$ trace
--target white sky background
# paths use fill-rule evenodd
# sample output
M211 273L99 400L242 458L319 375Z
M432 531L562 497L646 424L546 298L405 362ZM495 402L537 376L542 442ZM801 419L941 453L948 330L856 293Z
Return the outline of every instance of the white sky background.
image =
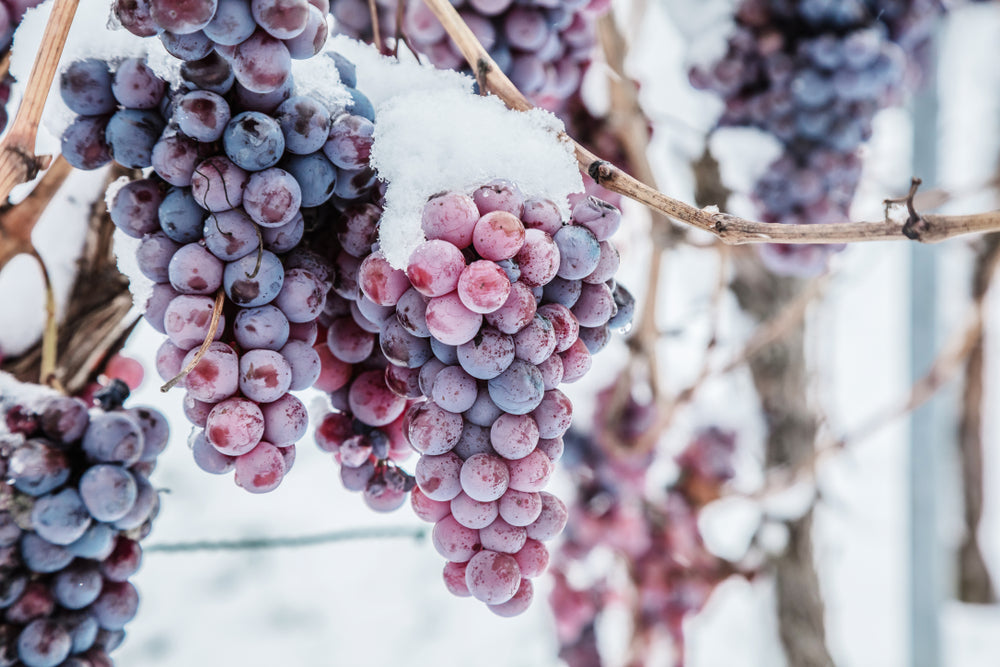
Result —
M549 587L541 580L532 609L517 619L499 619L477 602L450 596L439 579L443 561L427 541L384 540L243 553L149 554L135 582L141 593L140 616L128 627L129 639L115 655L117 665L150 667L218 664L244 667L412 664L416 665L539 666L558 664L546 596ZM839 666L902 666L906 659L906 427L899 422L825 467L820 481L826 497L817 518L817 556L828 609L828 641ZM277 491L260 497L246 494L227 477L212 477L196 469L186 446L188 427L180 409L181 392L159 394L152 359L161 337L142 324L125 350L145 362L148 379L133 400L158 407L170 416L175 430L152 481L164 490L162 511L149 542L311 534L350 526L423 525L405 508L386 518L367 511L358 495L342 490L333 462L306 438L299 447L295 469ZM841 254L828 298L810 316L818 393L833 432L848 430L906 392L907 250L903 242L857 246ZM650 152L664 191L690 201L692 184L686 162L701 152L701 131L709 125L718 103L688 88L685 70L692 30L702 29L719 3L702 3L677 26L678 7L690 7L693 0L664 0L650 5L629 65L643 83L643 101L658 127ZM958 12L943 42L942 181L955 188L977 185L993 174L1000 131L1000 90L992 67L1000 39L1000 13L995 5ZM781 664L770 585L764 580L752 585L733 580L718 590L705 613L689 623L689 664L693 667ZM707 304L715 278L714 253L686 248L667 259L661 318L664 329L678 332L663 343L672 383L683 387L698 370L707 332ZM664 445L681 447L690 429L713 423L740 428L742 466L749 484L763 434L745 372L708 385ZM866 176L855 211L856 218L878 217L882 198L903 191L909 178L909 122L906 112L892 110L879 117ZM1000 650L1000 613L952 605L944 612L947 664L965 667L993 665ZM71 284L72 218L82 221L99 174L75 175L58 214L44 218L34 236L62 292ZM42 323L40 288L26 259L0 273L0 346L28 345ZM983 530L983 549L993 572L1000 575L1000 459L987 450L987 509ZM969 255L964 240L939 246L948 261L943 300L960 307ZM622 238L624 281L637 288L646 263L642 222L629 226ZM579 417L586 418L590 403L585 394L623 362L624 350L618 344L600 357L589 382L571 386ZM724 315L720 359L739 346L750 327L729 299ZM736 179L750 161L749 149L731 148L725 167ZM1000 296L994 295L989 350L995 353L1000 321ZM983 210L996 204L990 195L958 202L958 210ZM986 408L987 443L1000 442L1000 427ZM622 643L612 623L601 638L611 646ZM954 509L955 488L940 491ZM698 39L698 49L712 50L710 40ZM989 364L987 378L998 377L996 363ZM726 533L726 516L712 525ZM987 405L995 394L995 381L988 386Z

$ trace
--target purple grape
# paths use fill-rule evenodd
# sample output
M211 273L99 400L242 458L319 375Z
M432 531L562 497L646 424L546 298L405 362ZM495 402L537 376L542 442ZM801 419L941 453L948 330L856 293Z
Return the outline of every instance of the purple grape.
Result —
M160 225L164 234L176 243L185 244L201 240L205 216L205 211L197 203L189 188L172 188L162 199L157 211Z
M157 183L149 178L128 182L116 192L109 208L109 214L113 223L127 235L134 238L140 238L159 229L159 223L157 219L157 209L165 198Z
M240 259L228 263L224 269L223 280L225 291L230 300L239 306L247 308L261 306L271 302L281 290L284 279L284 268L278 258L271 252L264 250L258 255L255 253L247 255Z
M147 66L143 60L136 58L130 58L118 64L111 87L115 98L123 107L138 109L156 109L166 89L166 83L161 79Z
M83 437L82 444L83 449L93 460L111 463L119 463L130 465L138 461L142 454L144 444L142 428L131 416L123 413L111 412L93 416L89 426Z
M107 464L101 464L89 468L82 476L79 483L81 500L92 516L99 521L112 522L122 518L131 510L137 499L138 487L132 474L120 466Z
M280 89L290 76L291 59L287 47L279 40L259 28L248 38L236 46L232 62L233 70L238 82L249 91L260 93L269 93Z
M180 69L181 77L187 82L198 88L222 95L228 93L235 81L235 76L229 63L213 50L201 59L183 62Z
M61 138L61 153L70 165L78 169L87 170L97 169L111 161L111 151L105 136L109 118L108 116L80 116L71 123L64 132Z

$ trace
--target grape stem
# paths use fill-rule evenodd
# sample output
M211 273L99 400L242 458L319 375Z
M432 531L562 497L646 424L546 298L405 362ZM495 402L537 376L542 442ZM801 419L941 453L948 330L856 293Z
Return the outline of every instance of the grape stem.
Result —
M368 6L372 23L373 35L373 41L379 53L384 53L382 40L380 32L380 24L377 3L376 5L376 0L368 0Z
M168 543L155 544L143 547L143 553L158 552L170 553L204 551L227 551L254 550L268 548L282 548L305 547L331 543L364 539L408 538L418 540L426 539L428 530L422 527L391 526L385 527L354 528L311 535L288 537L254 538L235 540L203 541Z
M559 132L560 139L571 143L580 169L605 188L641 203L677 222L710 233L728 245L767 243L790 244L818 244L910 240L926 243L937 243L957 236L1000 230L1000 210L962 215L923 214L905 222L888 219L869 222L824 223L792 225L754 221L720 211L715 207L700 208L668 196L645 184L585 148L564 132ZM490 91L496 94L511 110L524 111L535 108L499 68L448 0L423 0L437 17L474 72L483 71Z
M51 163L51 156L36 156L34 152L38 127L49 91L53 81L68 33L77 9L78 0L55 0L54 4L43 34L40 48L34 62L23 98L12 123L0 145L0 201L6 201L15 185L31 180Z
M216 294L210 325L204 341L196 354L180 373L164 384L160 388L161 392L167 392L188 375L197 365L202 359L215 338L223 308L225 292L220 288Z

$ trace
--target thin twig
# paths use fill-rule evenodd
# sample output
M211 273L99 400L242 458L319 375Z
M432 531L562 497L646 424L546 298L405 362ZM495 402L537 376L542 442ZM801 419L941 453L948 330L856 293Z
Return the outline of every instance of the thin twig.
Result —
M51 156L39 157L34 154L37 131L45 104L79 0L55 0L53 7L42 37L41 44L30 75L23 98L18 108L17 113L0 145L0 201L6 201L15 185L32 179L50 163Z
M880 430L919 407L929 400L945 385L958 375L970 353L974 349L983 318L983 303L979 302L974 306L966 324L952 336L936 358L927 373L914 383L904 399L891 406L877 412L852 431L842 437L828 440L825 444L816 448L811 456L793 465L775 469L770 473L763 487L749 496L755 499L763 499L801 483L814 480L820 463L836 453L873 435ZM740 492L726 495L745 495Z
M0 271L15 256L22 253L31 254L33 249L31 233L55 195L73 169L60 155L52 164L29 195L18 204L0 211Z
M45 296L45 302L46 316L42 339L41 358L39 378L39 384L58 387L58 381L56 376L57 360L58 328L55 297L50 274L43 259L33 245L30 254L37 262L42 272Z
M384 53L382 40L380 32L380 24L376 0L368 0L368 5L372 23L373 35L373 41L379 53Z
M375 527L348 529L312 535L285 537L268 537L231 540L183 542L153 544L143 547L143 553L182 553L202 551L229 551L254 550L272 548L292 548L313 546L331 543L358 540L404 538L419 540L425 539L428 533L427 528L398 526L396 527Z
M192 359L180 373L161 386L161 392L167 392L183 379L197 366L208 350L210 346L214 341L221 315L224 302L225 292L220 288L217 292L210 323L206 337L198 351Z
M962 235L1000 230L1000 210L966 215L921 215L918 224L902 223L887 219L870 222L825 223L790 225L753 221L712 209L701 209L668 196L645 184L588 150L563 132L558 137L571 143L580 169L604 187L643 204L679 222L712 234L725 243L732 245L763 243L796 244L827 244L898 240L913 240L925 243L934 243ZM490 91L500 97L509 108L520 111L532 109L532 105L495 63L448 0L423 0L442 24L473 70L484 72Z

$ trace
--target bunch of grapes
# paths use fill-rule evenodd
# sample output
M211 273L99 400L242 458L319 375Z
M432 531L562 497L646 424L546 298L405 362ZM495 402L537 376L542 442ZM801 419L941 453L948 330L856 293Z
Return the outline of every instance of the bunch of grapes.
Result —
M558 2L539 0L516 2L509 0L459 0L454 3L463 19L499 67L535 105L558 112L578 90L596 44L595 20L610 4L604 0L565 0ZM461 52L452 43L441 24L422 0L400 0L404 3L400 29L411 47L423 54L438 68L469 71ZM374 37L368 0L332 0L331 11L336 21L335 29L354 38L371 41ZM384 40L397 35L396 0L378 0L379 25Z
M325 19L330 7L325 0L169 0L114 0L113 12L124 28L139 37L150 37L158 35L166 50L175 57L185 61L198 61L215 52L226 58L232 65L234 75L239 85L247 92L266 94L282 89L290 75L291 59L307 59L319 53L326 41L329 29Z
M454 594L475 596L500 615L515 615L527 608L533 595L530 579L544 570L549 554L541 542L558 534L566 520L566 506L543 490L562 451L561 437L569 426L572 406L557 386L580 379L590 366L590 356L608 343L612 329L627 325L634 305L630 293L613 281L619 257L609 238L621 221L618 210L593 198L578 204L566 225L554 202L528 199L511 182L495 181L468 195L451 191L433 197L425 206L421 225L428 239L413 251L406 271L392 268L373 243L381 210L372 202L345 214L346 225L339 233L340 251L334 263L337 274L325 317L332 383L325 385L338 412L326 417L316 436L322 447L336 452L347 486L365 490L367 503L385 510L398 506L412 482L393 463L408 454L406 442L420 453L411 500L417 515L434 524L433 544L448 561L444 581Z
M88 136L88 146L101 146L102 135L110 149L87 167L111 157L128 167L154 167L150 177L132 181L109 193L111 219L123 233L141 240L136 255L141 272L155 283L146 308L145 319L168 338L157 352L157 369L165 381L182 375L179 385L186 388L185 413L202 431L191 438L196 462L205 470L219 474L234 470L237 484L254 493L275 489L294 460L294 445L307 431L308 417L303 403L289 392L309 388L321 376L321 358L314 345L331 278L330 261L308 250L314 237L333 227L345 206L370 196L376 176L367 165L373 130L371 104L356 92L349 108L331 108L330 103L287 89L276 95L241 95L228 62L218 56L182 66L183 85L172 91L139 59L123 61L112 75L107 63L92 59L71 64L62 77L63 98L71 109L88 115L77 118L64 135L64 154L87 156L90 149L77 150L76 136ZM351 63L332 55L345 83L356 84ZM213 342L201 351L218 314ZM97 127L78 134L84 123ZM224 302L221 312L215 313L218 298ZM126 108L104 116L118 104Z
M553 558L554 587L549 601L555 614L561 657L572 667L602 664L596 639L596 627L605 608L629 599L633 605L632 664L649 664L649 652L664 632L672 638L678 664L683 664L683 619L701 610L716 586L732 574L751 575L746 569L718 558L706 549L698 528L698 511L720 495L722 485L733 477L734 434L712 427L699 432L675 461L680 471L664 496L650 493L647 474L656 457L656 451L636 451L632 446L640 434L647 430L654 415L652 407L629 396L611 418L612 388L599 394L594 433L585 435L573 429L566 436L566 461L577 484L577 494L570 512L564 542ZM592 553L608 549L631 575L626 582L604 567L595 572Z
M5 391L0 401L0 475L4 481L0 488L0 664L33 667L112 665L108 656L124 639L124 627L136 614L139 596L129 579L139 568L142 553L138 542L148 534L159 507L158 494L147 479L168 439L168 425L163 415L147 407L122 408L118 401L128 395L127 387L118 380L97 396L104 405L90 408L80 399L62 396L25 400L19 390Z
M895 103L919 79L919 57L941 5L933 0L845 0L837 3L826 0L743 0L736 13L736 28L728 42L728 52L718 62L691 70L692 85L718 93L727 103L718 125L760 128L782 143L783 153L758 181L753 194L765 221L789 224L844 222L862 171L858 149L871 135L873 117L878 110ZM791 275L812 275L824 269L828 256L842 246L826 245L762 245L763 258L775 272Z

